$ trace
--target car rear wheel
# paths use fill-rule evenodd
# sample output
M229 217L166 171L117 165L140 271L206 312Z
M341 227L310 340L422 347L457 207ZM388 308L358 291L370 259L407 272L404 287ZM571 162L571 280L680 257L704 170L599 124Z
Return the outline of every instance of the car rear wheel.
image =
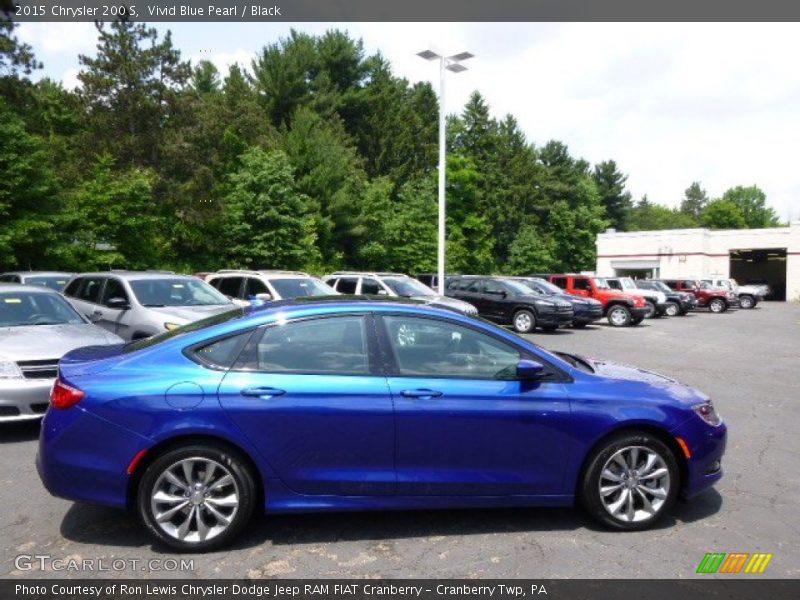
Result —
M649 528L661 518L675 502L679 488L679 470L674 454L662 441L650 434L642 432L630 432L613 437L596 450L590 458L581 483L580 495L582 504L590 515L605 525L618 530L637 530Z
M252 516L256 498L255 480L246 462L238 455L221 446L195 444L168 451L154 460L147 468L139 484L137 505L140 517L153 535L167 546L184 551L205 551L225 545L237 535Z
M722 313L727 309L727 305L725 301L720 298L713 298L709 303L709 308L711 312L716 313Z
M624 327L629 325L631 321L631 314L627 307L620 305L614 305L608 310L607 319L609 324L615 327Z
M530 311L526 309L522 309L517 311L514 315L512 322L515 331L522 334L529 333L535 328L536 324L535 315Z
M755 300L752 296L744 295L739 297L740 307L744 309L750 309L754 308L756 304Z
M667 302L665 308L665 314L671 317L680 315L680 308L677 303L673 302Z

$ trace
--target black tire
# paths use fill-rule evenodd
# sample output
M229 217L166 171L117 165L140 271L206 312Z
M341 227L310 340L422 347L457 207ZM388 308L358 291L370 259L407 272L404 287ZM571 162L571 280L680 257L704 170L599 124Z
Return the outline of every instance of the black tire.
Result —
M621 304L617 304L612 306L611 306L607 312L607 319L610 325L617 327L625 327L631 324L631 312L627 307Z
M727 310L728 306L726 301L720 298L712 298L708 304L709 310L713 313L717 314L725 312Z
M679 316L677 315L683 314L678 304L669 300L666 304L664 314L670 317Z
M644 432L633 431L618 434L603 442L592 454L587 461L585 470L579 485L579 495L582 506L595 519L609 528L620 530L640 530L650 528L667 513L675 502L680 486L680 474L676 458L671 449L659 439L651 434ZM600 477L608 466L619 471L619 463L608 464L615 455L625 456L625 450L636 448L639 457L652 453L658 455L667 472L667 476L656 480L643 477L644 485L638 485L628 492L633 498L633 510L637 520L630 521L612 515L611 511L614 503L620 500L628 484L628 479L635 479L635 483L639 484L639 469L644 469L644 461L638 463L630 473L636 473L636 478L629 476L624 480L620 479L619 497L616 490L601 497L600 487L603 482L611 482L611 488L616 484L608 477ZM660 485L660 490L664 490L664 495L661 499L636 491L651 485ZM651 507L663 499L651 517L639 512L647 513L643 498L654 501ZM604 502L603 497L612 506L608 508ZM628 504L623 500L621 508Z
M757 302L753 296L746 294L739 297L740 307L743 309L752 309L756 306Z
M512 318L512 325L515 331L521 334L525 334L533 332L536 327L536 318L534 313L527 309L519 309L514 314Z
M647 311L645 314L644 318L654 318L657 316L657 312L655 303L650 300L645 300L647 307Z
M211 443L197 443L165 451L151 463L143 474L138 487L136 502L138 515L152 535L158 540L167 546L180 551L203 552L224 546L234 539L251 518L258 498L254 475L246 460L238 453L222 445ZM181 461L194 458L209 460L226 470L235 483L227 485L238 494L238 503L229 524L220 532L209 539L194 541L186 541L168 534L156 520L151 500L155 487L164 473ZM180 520L185 511L177 512L175 518ZM186 508L192 507L192 502L187 500ZM191 510L201 510L198 506Z

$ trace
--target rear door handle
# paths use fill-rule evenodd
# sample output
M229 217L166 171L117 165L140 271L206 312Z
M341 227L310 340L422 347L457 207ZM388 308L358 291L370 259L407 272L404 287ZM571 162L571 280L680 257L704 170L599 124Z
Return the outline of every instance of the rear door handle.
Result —
M269 387L254 387L252 388L246 388L241 390L240 393L242 396L253 397L257 397L267 399L286 394L285 390Z
M405 397L412 398L428 399L441 396L444 394L440 391L428 389L415 389L413 390L405 390L401 391L401 395Z

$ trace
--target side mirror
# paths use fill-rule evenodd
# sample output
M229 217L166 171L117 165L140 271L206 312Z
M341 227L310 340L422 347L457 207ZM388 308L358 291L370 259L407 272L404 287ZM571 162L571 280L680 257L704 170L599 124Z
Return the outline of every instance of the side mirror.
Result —
M386 290L380 289L379 291L378 289L377 295L386 296L388 295L388 292Z
M129 310L130 306L127 300L123 298L119 297L112 297L107 300L105 304L107 308L118 310Z
M259 293L255 295L255 298L261 300L265 301L269 301L272 300L272 295L269 293Z
M541 363L528 359L520 359L517 365L516 372L518 380L535 380L541 377L545 368Z

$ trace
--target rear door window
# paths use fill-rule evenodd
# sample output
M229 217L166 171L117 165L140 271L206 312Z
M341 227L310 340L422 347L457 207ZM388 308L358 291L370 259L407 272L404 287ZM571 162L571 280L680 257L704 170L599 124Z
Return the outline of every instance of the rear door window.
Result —
M573 285L574 289L583 290L590 290L591 288L590 284L588 279L581 278L577 278L573 280Z
M233 298L240 298L240 292L244 278L242 277L224 277L217 288L223 295Z

